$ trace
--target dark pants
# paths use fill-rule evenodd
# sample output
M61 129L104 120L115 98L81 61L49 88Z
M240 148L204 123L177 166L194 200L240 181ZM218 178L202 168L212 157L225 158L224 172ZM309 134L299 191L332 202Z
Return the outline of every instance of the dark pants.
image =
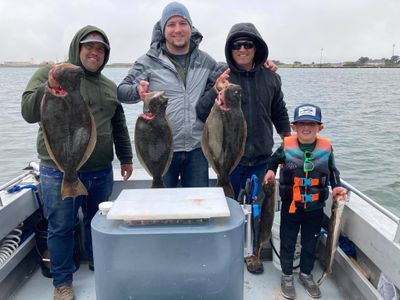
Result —
M208 173L208 163L200 147L189 152L174 152L172 160L168 170L163 177L165 184L168 188L176 188L179 184L179 179L181 187L208 187L209 176Z
M300 269L301 272L307 274L311 274L315 259L316 244L318 239L324 214L322 208L307 212L302 209L298 208L294 214L289 214L289 209L290 203L283 202L281 212L280 239L280 260L282 271L285 275L291 275L293 271L293 262L296 242L299 229L301 229L301 246Z
M232 172L230 176L231 181L234 191L235 195L235 199L237 199L240 192L240 190L245 188L246 180L250 178L253 174L257 176L260 187L264 178L266 169L267 167L267 163L263 163L255 166L248 166L238 165Z
M79 176L88 191L88 196L78 196L75 200L71 197L61 200L61 186L63 173L55 169L41 166L40 171L41 192L48 221L48 246L51 262L51 273L53 277L53 286L58 287L66 283L72 282L73 273L76 268L73 260L74 238L74 231L78 209L82 207L84 230L84 237L85 249L88 255L89 260L93 260L92 248L91 231L90 223L98 208L100 202L107 201L112 192L113 182L113 173L111 167L101 171L85 173L80 173Z

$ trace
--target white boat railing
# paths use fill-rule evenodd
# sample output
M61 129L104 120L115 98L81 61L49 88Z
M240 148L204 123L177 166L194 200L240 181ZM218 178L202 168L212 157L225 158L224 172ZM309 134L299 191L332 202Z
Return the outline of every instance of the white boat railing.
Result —
M13 179L6 183L0 186L0 192L4 190L6 190L19 183L27 176L31 174L33 174L37 175L39 171L39 164L35 162L30 162L27 168L24 169L29 169L29 171L27 171ZM3 205L3 203L0 195L0 207L4 206Z
M347 188L350 193L354 193L360 197L361 199L365 201L372 206L389 218L394 221L397 225L396 234L395 232L394 240L392 240L396 243L400 243L400 218L395 215L385 208L380 205L353 186L345 181L345 180L341 179L342 183L343 186Z

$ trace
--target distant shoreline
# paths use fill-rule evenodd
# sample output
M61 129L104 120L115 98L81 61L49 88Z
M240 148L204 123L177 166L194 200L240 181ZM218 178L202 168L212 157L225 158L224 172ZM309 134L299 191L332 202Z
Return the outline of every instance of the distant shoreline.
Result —
M321 65L317 64L278 64L278 68L308 68L312 69L329 68L400 68L400 65L367 65L351 66L347 66L341 65L337 63L325 63ZM17 65L9 64L0 64L0 68L40 68L46 64L15 64ZM105 66L107 68L130 68L132 65L132 63L112 63Z

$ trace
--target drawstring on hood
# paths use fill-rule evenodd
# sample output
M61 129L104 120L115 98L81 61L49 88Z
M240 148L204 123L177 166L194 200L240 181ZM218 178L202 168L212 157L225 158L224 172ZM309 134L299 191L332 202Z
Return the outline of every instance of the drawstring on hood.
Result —
M255 67L264 64L264 63L268 57L268 47L266 43L261 36L261 35L256 28L252 23L240 23L233 25L228 35L225 46L225 52L226 60L228 64L231 69L237 72L245 72L237 67L233 59L231 46L233 41L240 37L249 38L255 41L255 45L256 49L254 60Z
M92 72L85 69L80 59L80 48L82 44L79 43L84 39L85 35L86 36L90 33L95 31L100 33L104 39L105 43L110 46L108 38L104 31L96 27L91 25L87 25L78 31L75 35L70 44L69 51L69 55L68 62L82 67L87 75L99 76L104 67L108 63L110 53L110 49L105 48L105 55L103 64L96 72Z

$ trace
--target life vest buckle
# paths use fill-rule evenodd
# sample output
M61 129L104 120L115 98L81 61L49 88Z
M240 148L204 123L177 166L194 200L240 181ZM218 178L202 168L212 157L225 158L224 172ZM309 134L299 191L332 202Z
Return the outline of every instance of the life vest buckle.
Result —
M311 180L311 178L301 178L302 180L302 185L300 186L307 187L305 186L310 186L312 185Z
M302 200L306 203L311 203L312 201L312 194L302 194L301 197L302 195Z

